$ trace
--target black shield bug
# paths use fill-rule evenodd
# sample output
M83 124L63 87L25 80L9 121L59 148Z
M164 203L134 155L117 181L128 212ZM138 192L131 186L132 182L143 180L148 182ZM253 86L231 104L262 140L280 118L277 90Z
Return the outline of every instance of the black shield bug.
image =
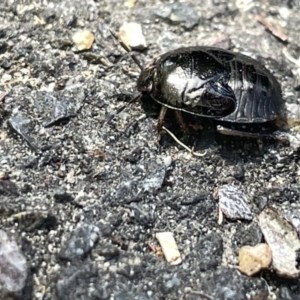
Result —
M141 98L145 94L149 94L154 100L162 105L158 121L158 132L162 129L164 117L168 108L174 110L178 118L182 122L181 112L221 121L228 125L239 125L239 129L245 127L246 131L236 130L222 126L217 126L218 131L224 134L252 137L282 137L277 132L272 134L247 132L247 125L252 124L265 125L276 120L283 112L283 103L280 85L274 76L256 60L241 54L218 48L201 46L179 48L161 55L145 67L143 67L128 47L121 41L115 33L111 31L112 35L119 40L121 45L131 56L141 70L137 83L137 88L140 94L130 101L133 102ZM180 125L186 128L185 124ZM119 111L125 108L123 106Z

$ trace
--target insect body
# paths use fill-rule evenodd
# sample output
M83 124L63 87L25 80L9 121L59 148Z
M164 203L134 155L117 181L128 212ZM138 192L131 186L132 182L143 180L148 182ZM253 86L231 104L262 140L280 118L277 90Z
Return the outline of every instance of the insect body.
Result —
M231 124L243 125L252 124L262 124L274 121L282 115L283 105L280 86L275 77L255 60L244 55L218 48L201 46L180 48L166 53L160 56L144 68L131 51L129 47L120 41L121 46L128 52L141 70L137 83L137 88L140 94L129 102L131 103L139 99L145 94L149 94L154 100L162 105L158 121L158 131L162 130L164 117L168 108L174 110L178 120L186 131L187 127L184 123L181 112L222 121ZM253 137L265 136L278 138L276 134L254 134L250 132L230 129L218 125L218 129L222 134L239 135ZM117 34L111 31L112 35L117 38ZM123 106L118 112L124 109Z
M159 57L143 69L137 83L138 90L142 93L149 93L155 101L168 108L196 115L234 123L262 123L274 120L279 116L282 110L281 87L273 75L256 61L244 55L216 48L199 46L184 48L169 52Z

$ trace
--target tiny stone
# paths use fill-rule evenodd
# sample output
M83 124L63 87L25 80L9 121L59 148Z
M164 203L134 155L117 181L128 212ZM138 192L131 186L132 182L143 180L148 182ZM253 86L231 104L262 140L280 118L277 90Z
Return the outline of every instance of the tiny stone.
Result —
M126 23L120 28L119 32L119 36L122 42L123 42L127 45L133 49L144 50L147 46L146 41L142 31L142 28L140 24L132 22L128 23Z
M7 294L16 294L20 292L24 287L27 276L27 265L26 258L20 250L15 240L9 238L6 232L0 229L0 299L7 299Z
M270 248L267 244L260 243L260 244L255 245L254 247L248 246L244 246L240 249L239 254L239 270L243 273L249 276L252 276L256 274L265 268L268 268L271 263L272 259L272 252Z
M4 58L3 58L1 62L0 60L0 64L3 69L9 69L11 67L11 63L8 59Z
M30 73L30 72L27 68L24 68L20 69L21 74L25 75L29 75Z
M94 35L88 30L84 30L80 31L77 31L72 37L73 42L76 46L79 51L90 49L94 41Z
M284 20L288 20L289 16L290 16L290 12L291 12L287 7L283 6L281 7L280 8L279 6L278 11L280 15Z
M126 4L128 8L133 8L137 0L127 0Z
M162 159L166 167L167 168L171 166L172 162L172 157L170 156L165 156L167 157L162 157Z
M9 74L6 73L2 75L2 80L0 81L4 82L7 82L11 80L12 78L13 77Z
M185 3L171 3L173 4L168 4L155 10L154 13L159 17L168 21L172 24L179 24L186 29L190 30L191 29L197 25L199 21L199 16L197 12L194 7Z

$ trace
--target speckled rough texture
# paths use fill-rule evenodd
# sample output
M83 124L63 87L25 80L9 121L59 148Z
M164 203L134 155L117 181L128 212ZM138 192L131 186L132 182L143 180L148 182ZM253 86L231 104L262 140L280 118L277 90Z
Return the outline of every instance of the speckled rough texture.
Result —
M277 142L236 138L217 134L214 123L206 119L190 119L191 123L202 126L203 130L193 132L191 137L184 136L170 111L164 124L191 147L195 139L197 151L208 151L203 158L193 157L167 135L163 135L158 146L156 129L157 105L148 98L127 108L109 123L104 125L106 119L134 95L139 69L111 36L108 29L118 30L125 21L141 23L148 47L145 51L135 53L143 65L159 54L181 46L212 45L240 52L256 59L267 66L281 83L284 102L299 103L300 77L300 42L299 1L271 0L219 0L187 1L180 4L160 0L150 1L140 0L129 10L125 1L93 0L1 0L0 5L0 172L0 227L15 237L28 261L28 276L21 300L78 299L203 299L201 295L193 294L190 289L203 293L212 299L249 299L254 295L264 295L268 288L280 299L300 299L300 281L281 279L268 270L254 279L243 276L236 270L238 248L251 243L263 241L256 223L256 217L266 204L293 217L294 224L299 224L293 210L300 210L299 193L300 183L299 152ZM226 221L218 226L217 202L213 197L214 190L225 184L235 184L247 195L248 203L254 218L251 222ZM172 231L184 261L178 266L169 266L160 256L155 234L162 231ZM83 29L88 29L96 36L91 50L78 52L72 42L72 34ZM271 32L256 20L257 15L273 23ZM284 42L273 35L276 31L287 36ZM82 228L87 229L88 236L82 236ZM63 255L66 248L71 255Z

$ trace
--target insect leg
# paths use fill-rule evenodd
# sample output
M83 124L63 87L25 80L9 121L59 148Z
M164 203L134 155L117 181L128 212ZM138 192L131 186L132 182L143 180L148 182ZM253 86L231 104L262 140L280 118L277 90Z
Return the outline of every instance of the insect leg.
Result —
M177 110L174 110L176 118L178 122L182 128L185 134L189 135L189 129L182 116L182 115L181 111Z
M287 136L282 132L276 131L272 133L262 133L264 132L258 133L246 132L232 129L218 125L217 127L217 131L222 134L227 135L244 137L255 138L262 138L273 139L285 142L288 142L289 140Z
M161 133L162 129L165 116L167 111L167 107L166 106L162 106L160 111L157 123L157 129L158 133L157 142L159 142L161 137Z

